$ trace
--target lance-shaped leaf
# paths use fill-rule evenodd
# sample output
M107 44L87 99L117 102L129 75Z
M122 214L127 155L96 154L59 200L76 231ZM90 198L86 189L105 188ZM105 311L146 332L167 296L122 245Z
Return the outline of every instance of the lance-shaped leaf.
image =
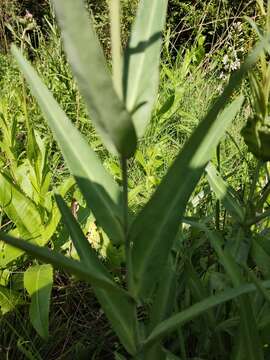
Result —
M89 266L89 260L81 262L69 259L55 251L50 251L43 247L38 247L22 240L11 237L0 231L0 239L13 246L23 250L29 254L40 260L50 264L59 269L63 269L83 280L89 283L94 287L96 295L104 311L113 325L115 330L129 354L135 354L136 350L136 337L133 336L137 326L136 322L135 311L136 307L133 298L124 290L117 286L110 276L104 271L100 271L100 267ZM85 243L81 244L77 239L76 244L80 252L84 251L85 247ZM86 256L81 257L85 260Z
M246 294L239 297L240 327L239 334L240 340L238 344L239 350L246 359L255 360L263 360L263 356L262 345L260 339L254 311L250 299ZM230 279L235 288L237 288L242 285L245 281L239 268L239 267L228 250L223 250L221 240L218 232L210 231L205 225L194 222L188 222L192 225L204 231L207 235L212 246L216 252ZM242 348L242 343L246 344L244 348Z
M220 109L223 103L218 104L218 109L212 110L200 124L189 141L175 161L162 181L156 192L135 220L131 227L130 234L133 245L132 257L134 278L133 289L135 296L146 297L150 294L152 289L162 272L177 232L180 221L185 211L186 205L194 189L202 174L207 163L211 158L213 151L216 147L242 105L243 99L244 98L240 97L235 100L224 110L220 116L217 116Z
M75 178L86 201L88 206L93 212L97 220L112 241L118 243L122 241L123 237L123 232L121 224L122 212L120 204L122 200L121 191L101 163L97 156L77 129L72 124L46 87L30 64L26 61L19 50L13 45L12 51L18 63L30 86L33 93L37 99L45 117L62 151L62 153L71 172Z
M94 286L98 286L103 289L114 289L116 288L124 294L122 295L126 295L126 291L123 290L117 286L115 282L108 278L108 277L97 271L93 272L83 263L66 257L59 253L53 250L48 250L47 248L34 245L21 239L10 236L3 232L0 232L0 239L14 247L18 248L26 252L36 258L46 263L50 263L56 268L65 270L68 272L73 274L78 277L78 278L87 282Z
M232 191L229 186L222 178L212 163L209 163L206 168L207 178L210 185L213 191L216 195L218 199L222 202L227 211L234 217L237 222L243 222L245 216L244 211L239 202L232 193Z
M95 32L92 22L87 13L83 0L53 0L55 10L62 33L64 44L68 59L78 84L80 91L84 98L90 115L105 144L109 150L115 152L115 148L122 155L126 157L132 156L136 148L136 134L131 117L120 100L114 88L111 76L108 70L105 58Z
M94 286L94 291L100 303L114 330L129 353L134 354L136 351L136 334L137 330L136 315L136 306L129 296L124 296L116 287L115 291L109 290L104 290ZM83 264L88 267L89 271L94 273L99 272L102 276L107 277L109 281L113 281L111 276L106 267L102 264L97 255L84 235L78 223L63 200L60 196L56 196L57 202L60 210L62 214L62 218L69 231L72 240L79 256Z
M186 323L192 320L198 316L203 314L214 307L236 298L242 295L250 293L256 291L256 287L252 284L245 284L233 289L228 289L224 291L220 294L212 296L193 305L179 313L174 315L168 319L159 324L155 328L146 340L145 339L144 345L146 348L150 346L161 339L169 333ZM268 289L270 288L270 280L261 282L262 286Z
M30 319L32 324L37 332L42 338L47 339L49 335L49 310L51 293L53 281L53 270L51 265L47 264L43 265L39 265L30 267L24 274L24 285L27 291L31 297L31 302L29 310Z
M162 33L165 22L167 9L167 0L141 0L139 5L135 22L132 31L130 40L125 54L124 65L123 87L124 91L124 98L127 105L127 109L132 113L134 123L138 137L141 137L150 118L153 105L157 94L159 78L159 66L162 38Z
M130 243L132 244L133 280L132 290L135 297L148 297L159 278L167 261L169 253L178 230L179 223L185 211L187 203L207 164L211 157L214 150L242 105L243 98L239 97L235 100L220 114L234 92L239 86L244 75L256 62L263 49L269 46L266 39L258 45L238 71L233 74L228 84L210 109L176 159L152 197L136 218L130 228Z

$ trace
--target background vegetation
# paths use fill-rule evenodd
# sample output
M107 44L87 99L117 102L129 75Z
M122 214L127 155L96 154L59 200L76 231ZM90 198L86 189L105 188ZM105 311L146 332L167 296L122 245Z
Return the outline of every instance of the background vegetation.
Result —
M16 236L21 233L20 221L24 208L17 207L16 215L4 195L13 183L19 192L18 203L29 201L39 206L38 216L48 235L43 243L71 257L78 256L62 223L53 198L53 189L61 188L91 244L108 269L122 279L125 272L125 260L123 248L108 241L92 217L80 192L71 180L61 154L9 51L10 42L15 42L25 53L76 127L82 132L117 182L121 184L121 170L116 159L103 146L92 125L64 54L56 21L48 1L22 1L0 0L0 114L1 124L0 163L2 176L0 180L1 230ZM257 39L257 35L244 16L251 16L260 25L263 20L255 1L182 1L170 0L163 45L159 91L150 124L135 156L128 164L131 208L136 212L145 205L185 142L227 83L230 75L237 70ZM44 340L29 320L30 291L23 285L23 274L30 268L39 264L32 257L11 252L8 262L0 253L0 310L3 314L0 319L0 347L0 359L90 359L112 359L115 351L124 352L98 304L90 287L63 273L56 273L53 285L48 340ZM259 165L241 137L241 130L252 113L249 85L247 79L241 89L247 100L213 157L213 162L243 208L253 211L251 204L252 194L262 202L258 215L268 210L269 178L267 165ZM184 309L208 296L231 286L231 278L223 269L219 257L209 243L209 235L201 228L186 223L180 233L174 256L178 259L177 278L178 308ZM209 312L180 328L178 333L166 340L166 344L183 359L221 359L220 352L225 360L235 351L239 320L238 303L233 301L217 308L214 315ZM199 220L220 234L222 241L233 248L232 240L239 225L230 212L211 189L211 182L205 175L196 188L187 208L186 215L191 221ZM269 280L268 219L262 223L256 224L246 238L260 241L242 241L240 256L248 260L248 269L240 269L246 281L256 282L253 277L263 280ZM269 358L269 294L257 292L252 307L259 331L265 360ZM89 8L94 16L96 29L109 62L111 46L108 9L105 1L88 1ZM123 46L127 43L136 8L136 1L122 0L122 34ZM30 142L36 142L34 149L39 155L34 157ZM146 312L143 306L140 310L143 318ZM31 221L28 228L33 231Z

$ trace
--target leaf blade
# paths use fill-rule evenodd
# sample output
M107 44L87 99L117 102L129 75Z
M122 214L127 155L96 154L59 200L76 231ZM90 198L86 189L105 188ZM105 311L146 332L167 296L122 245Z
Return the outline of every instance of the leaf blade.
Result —
M52 289L53 279L53 270L51 265L47 264L43 265L39 265L28 268L24 275L24 285L27 291L31 297L31 302L29 310L30 319L35 329L42 338L47 339L49 335L49 314L50 298Z
M118 97L114 89L112 80L107 68L106 61L94 30L92 22L88 17L84 4L82 0L77 0L74 4L74 0L54 0L53 2L56 14L62 31L62 35L67 56L78 84L80 91L84 98L90 115L105 144L109 150L115 152L116 148L119 153L125 157L130 157L135 152L137 139L131 117Z
M122 198L121 191L108 173L104 168L94 151L90 148L86 141L76 128L72 124L46 87L42 82L36 72L32 67L24 58L19 50L14 46L12 46L12 52L29 84L32 91L38 101L42 111L61 149L66 162L87 202L89 208L91 208L97 220L102 226L112 241L118 243L123 241L123 232L121 224L122 220L122 213L121 206Z
M125 56L124 67L124 96L127 105L127 109L132 113L134 123L138 137L141 137L150 118L152 109L158 88L159 76L159 66L162 38L162 33L165 22L167 7L167 0L154 0L150 2L146 0L141 0L138 9L135 23L132 30L131 36Z

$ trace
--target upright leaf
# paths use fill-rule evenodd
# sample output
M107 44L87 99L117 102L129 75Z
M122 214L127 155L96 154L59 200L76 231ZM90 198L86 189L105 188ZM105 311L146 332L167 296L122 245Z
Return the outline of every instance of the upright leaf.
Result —
M229 213L234 217L237 222L243 222L245 215L243 209L237 200L233 195L229 185L225 182L217 171L212 163L209 163L206 168L207 178L210 185L217 197L223 204Z
M120 204L122 199L121 191L103 166L93 150L89 146L87 142L67 117L32 67L24 58L17 48L13 46L12 51L34 94L37 99L45 117L62 151L63 155L70 170L74 176L83 195L87 202L89 208L91 208L97 220L112 241L118 243L122 241L123 237L123 233L121 224L122 212Z
M122 155L126 157L132 156L136 148L136 133L130 116L114 89L112 79L107 67L106 61L94 30L92 22L88 15L82 0L53 0L55 10L62 32L66 53L81 92L85 100L90 115L106 146L112 151L116 150Z
M130 297L126 296L116 288L114 291L110 290L104 290L94 286L94 291L106 315L110 321L114 330L129 353L135 353L136 349L136 333L137 329L136 316L136 309L135 302L131 301ZM94 274L98 273L100 278L104 277L113 282L112 278L106 267L102 264L97 255L84 235L79 225L74 217L61 197L57 196L57 201L59 208L61 211L63 220L67 227L79 256L83 264Z
M131 354L135 354L137 346L136 347L137 339L136 328L137 326L135 312L136 306L133 298L124 290L117 286L115 282L99 271L91 271L85 263L72 260L54 251L50 251L47 249L42 247L38 247L22 240L11 237L0 231L0 239L13 246L23 250L40 260L52 264L55 268L63 269L75 275L80 279L89 283L95 288L95 292L98 299L108 318L113 325L114 329L121 340L127 351Z
M45 264L47 265L34 266L30 267L24 274L24 285L27 291L31 297L31 302L29 310L30 319L35 329L42 338L47 339L49 335L49 311L50 301L53 279L53 270L51 265Z
M133 289L135 296L146 297L150 294L164 267L177 232L180 221L185 211L186 205L196 185L200 178L207 163L211 158L213 152L243 103L243 97L238 97L218 116L219 112L224 105L224 100L219 100L200 124L186 145L176 159L151 199L135 220L131 227L130 232L131 242L133 245L132 257L134 278ZM230 82L228 93L223 99L227 99L231 93L234 86Z
M123 80L124 96L127 105L127 109L132 113L134 123L138 137L141 137L150 118L153 105L157 94L159 78L159 66L162 38L162 33L166 18L167 4L168 0L141 0L139 6L134 26L133 27L130 40L125 54L124 67L124 76Z

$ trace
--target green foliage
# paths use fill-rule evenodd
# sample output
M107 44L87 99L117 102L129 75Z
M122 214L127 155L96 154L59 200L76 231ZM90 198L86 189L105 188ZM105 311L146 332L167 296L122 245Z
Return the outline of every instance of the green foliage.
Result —
M212 230L206 219L196 221L185 218L188 213L193 193L215 151L243 104L243 98L240 94L231 100L246 74L254 65L268 44L268 40L263 38L259 44L238 71L234 73L221 95L215 100L181 151L172 162L162 180L154 182L155 192L138 214L133 214L129 207L128 187L129 183L127 158L134 153L136 142L135 127L139 136L143 133L156 96L156 82L145 81L146 74L151 70L158 74L160 50L160 36L155 38L156 32L161 33L166 11L166 2L156 2L156 6L148 7L145 1L141 1L137 17L126 52L130 67L123 60L123 69L115 69L119 64L113 62L114 82L110 76L93 28L89 26L81 0L75 6L68 1L55 0L54 4L69 61L95 126L99 131L105 145L118 150L119 162L116 168L122 188L118 186L112 176L106 171L99 158L72 123L29 63L14 45L12 51L60 147L66 162L96 220L113 243L118 245L123 243L125 247L126 273L124 277L114 277L103 264L89 242L76 218L78 214L72 213L62 197L57 196L57 204L78 255L78 260L70 259L56 251L19 239L13 234L1 234L1 239L6 243L22 250L42 261L66 270L92 285L97 298L112 327L126 351L135 359L164 359L176 356L166 350L166 346L172 350L170 342L165 346L164 338L177 329L182 338L182 324L195 320L200 315L209 318L206 331L212 333L222 324L225 308L223 303L234 300L225 305L230 308L230 321L237 314L238 341L230 336L233 359L264 359L264 350L259 327L256 323L256 308L247 293L254 292L266 298L269 281L263 282L252 276L254 284L249 284L242 270L249 258L252 225L262 220L263 213L258 216L254 198L259 172L258 166L248 198L243 203L245 211L240 207L225 181L216 174L211 166L207 167L208 178L214 192L230 213L233 221L239 227L236 241L232 244L233 236L224 247L222 234L218 225L216 230ZM225 284L221 293L209 290L197 275L197 269L193 265L193 251L207 240L210 244L216 255L215 268L219 288L223 286L220 280L222 274L231 287ZM44 313L40 312L39 301L44 284L36 281L37 287L30 289L29 276L37 278L40 268L33 267L25 273L25 285L32 298L30 317L38 332L47 337L48 298L50 290L46 292ZM27 158L35 170L36 183L45 197L42 184L46 183L46 151L42 151L41 142L27 122L28 138ZM182 82L187 75L190 67L198 65L202 62L204 38L200 38L197 45L186 55L180 78ZM199 241L194 250L185 248L183 237L187 236L184 223L198 231ZM172 98L158 113L160 117L173 111L174 103L183 97L174 86ZM226 357L225 347L226 338L218 334L213 338L217 343L212 355ZM111 20L112 32L115 37L112 44L114 54L119 54L120 41L114 27L120 25ZM140 151L134 156L149 178L152 174ZM206 352L210 354L212 343L204 342L201 336L198 347L201 357ZM180 268L180 276L186 276L188 291L176 288ZM184 337L177 355L187 358ZM139 55L133 51L134 45L146 42ZM137 123L136 109L145 114L141 125ZM123 81L127 90L122 99L118 85ZM178 293L184 291L186 305L179 303ZM194 297L197 303L189 303L188 293ZM79 36L80 26L85 27L84 37ZM224 273L217 272L219 264L224 267ZM215 216L219 223L220 211ZM153 15L157 22L149 21ZM143 307L143 317L138 313ZM94 62L89 68L90 57ZM146 28L149 38L144 37ZM258 204L265 204L260 198ZM155 167L157 161L153 155Z

